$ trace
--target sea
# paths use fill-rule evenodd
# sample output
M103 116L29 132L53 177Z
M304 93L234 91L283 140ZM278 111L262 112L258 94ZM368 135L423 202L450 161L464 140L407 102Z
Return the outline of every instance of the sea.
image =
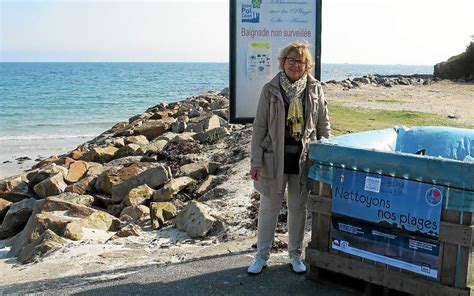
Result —
M62 154L93 138L120 121L126 121L132 116L143 112L148 108L160 102L175 102L211 90L219 91L227 87L229 82L229 65L225 63L79 63L46 62L42 63L0 63L0 165L17 161L21 157L27 157L33 160L52 155ZM394 74L432 74L433 66L329 64L321 64L321 81L340 80L371 74L389 75Z

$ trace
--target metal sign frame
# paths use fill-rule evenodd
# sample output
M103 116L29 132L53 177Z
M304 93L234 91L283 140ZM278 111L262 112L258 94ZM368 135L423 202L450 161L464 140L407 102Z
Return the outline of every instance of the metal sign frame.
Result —
M230 58L229 63L230 123L252 123L262 87L275 75L279 72L277 58L281 49L288 44L297 41L310 43L315 65L311 73L320 81L321 73L321 20L322 0L230 0ZM266 61L267 64L259 65Z

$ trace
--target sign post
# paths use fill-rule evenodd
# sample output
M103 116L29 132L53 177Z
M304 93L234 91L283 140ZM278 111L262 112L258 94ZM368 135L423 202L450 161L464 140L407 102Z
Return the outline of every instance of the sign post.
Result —
M230 123L245 123L252 122L257 108L258 101L263 85L271 80L280 70L277 58L281 50L292 42L304 42L308 43L315 62L312 74L320 80L321 50L321 0L231 0L230 11Z

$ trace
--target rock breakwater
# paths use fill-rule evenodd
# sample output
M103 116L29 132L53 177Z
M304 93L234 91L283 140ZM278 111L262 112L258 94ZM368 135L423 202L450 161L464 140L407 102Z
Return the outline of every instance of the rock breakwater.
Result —
M171 225L187 233L191 239L212 235L218 239L227 237L225 220L218 214L214 213L205 202L214 200L225 195L225 190L215 188L228 178L228 171L231 166L247 157L251 131L249 126L228 124L228 102L227 91L220 92L208 92L182 101L169 104L161 103L148 109L144 113L131 117L128 122L120 122L94 139L79 146L68 154L46 158L25 173L0 180L0 239L6 239L6 243L12 247L10 253L21 263L35 262L45 254L61 248L69 240L80 241L86 228L111 232L110 240L127 236L139 236L143 227L150 227L157 231Z

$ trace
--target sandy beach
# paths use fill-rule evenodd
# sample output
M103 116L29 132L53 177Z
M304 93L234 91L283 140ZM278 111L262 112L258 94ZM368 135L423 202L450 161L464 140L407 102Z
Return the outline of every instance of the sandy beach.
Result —
M8 140L0 139L0 179L20 173L30 168L41 159L54 155L59 155L64 154L78 146L80 144L92 139L92 137L88 138L82 137L78 138L74 137L66 138L60 139L49 139L45 138L37 139L18 139Z
M327 84L324 89L329 103L334 102L341 104L348 107L357 107L381 110L396 110L415 111L436 114L451 118L455 122L468 125L474 125L474 109L472 106L472 99L474 95L474 83L458 83L447 80L443 80L426 86L405 86L383 87L368 85L348 91L343 91L341 85Z

